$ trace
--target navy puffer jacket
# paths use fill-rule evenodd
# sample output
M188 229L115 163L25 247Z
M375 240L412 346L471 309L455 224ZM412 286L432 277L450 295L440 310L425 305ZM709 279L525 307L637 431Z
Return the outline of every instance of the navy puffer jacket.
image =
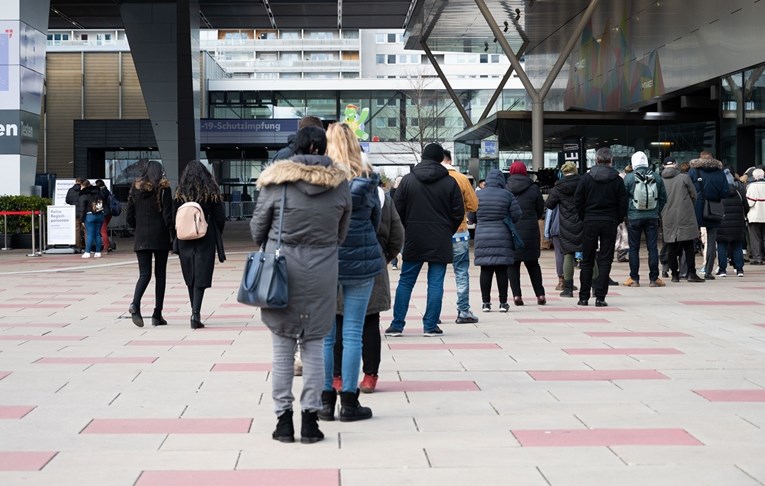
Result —
M729 192L728 185L722 164L719 160L711 158L702 158L689 161L691 168L689 172L689 176L694 184L698 195L695 204L695 210L697 221L700 227L716 228L720 223L709 223L703 220L703 208L706 200L713 201L721 201L728 196Z
M523 249L515 251L515 261L533 261L539 259L541 252L541 246L539 226L539 221L544 215L544 201L539 186L532 181L527 175L516 174L509 176L506 187L516 196L524 215L515 226L525 245Z
M474 246L474 264L478 266L510 265L514 263L514 253L512 239L509 229L503 221L509 215L514 222L518 222L522 215L522 210L513 194L505 188L505 178L498 169L494 169L487 175L485 188L477 192L479 204L476 214L476 224Z
M366 177L359 176L350 181L350 187L352 202L352 211L350 224L346 238L338 250L339 270L338 279L343 280L361 280L373 277L382 271L385 264L381 248L378 241L376 232L381 220L381 206L377 191L380 180L378 174L373 173Z
M559 237L561 245L561 249L563 253L574 253L582 250L583 223L579 217L575 202L574 195L581 176L578 174L566 176L562 179L556 182L554 186L551 190L545 202L545 206L550 209L559 208Z

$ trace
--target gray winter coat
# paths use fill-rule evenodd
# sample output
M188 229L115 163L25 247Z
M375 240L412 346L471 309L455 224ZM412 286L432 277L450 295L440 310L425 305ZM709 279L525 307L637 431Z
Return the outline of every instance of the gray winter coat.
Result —
M489 266L510 265L514 263L514 253L512 237L509 229L504 221L509 215L514 223L520 220L523 212L518 202L513 194L505 188L505 178L498 169L494 169L487 175L485 188L477 192L479 204L476 214L476 223L474 247L474 264L478 266Z
M281 251L287 262L290 302L285 309L261 309L262 320L274 334L307 340L324 338L334 323L338 273L338 247L345 239L350 221L352 205L346 170L333 163L328 157L313 155L297 155L293 159L276 161L264 170L258 180L260 192L250 226L253 240L259 246L266 242L266 249L273 249L276 245L282 187L287 186Z
M694 185L688 175L681 172L676 167L666 167L661 174L667 194L667 201L662 211L663 236L664 242L671 243L691 240L699 236L699 228L695 214L694 207L697 195Z

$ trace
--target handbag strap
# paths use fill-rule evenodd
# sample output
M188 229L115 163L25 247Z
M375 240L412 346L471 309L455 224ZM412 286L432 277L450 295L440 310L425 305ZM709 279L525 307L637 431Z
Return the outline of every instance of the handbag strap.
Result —
M277 246L275 254L278 257L280 253L282 232L283 227L284 213L286 197L286 191L287 187L284 183L281 198L280 209L280 213L277 234Z

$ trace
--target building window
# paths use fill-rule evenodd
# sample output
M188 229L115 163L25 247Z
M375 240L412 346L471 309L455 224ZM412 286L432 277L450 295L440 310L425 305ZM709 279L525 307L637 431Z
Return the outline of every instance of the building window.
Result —
M397 118L393 117L388 117L387 120L387 127L391 128L397 126Z
M480 54L479 62L482 64L488 63L488 55L486 54Z
M375 60L376 58L376 64L385 64L385 55L383 54L376 54Z
M394 33L391 33L387 34L387 43L396 43L396 34Z
M335 33L331 31L317 31L313 32L309 32L307 38L312 39L334 39L335 37Z
M359 39L359 31L357 30L343 30L342 33L342 38L345 39Z
M47 35L48 45L60 46L62 42L69 42L69 34L56 33Z
M491 57L491 63L499 63L500 61L500 56L497 54L492 54Z
M286 40L296 40L300 39L300 33L296 31L284 31L280 32L280 38Z
M391 55L387 55L387 64L396 64L396 55L390 54Z
M384 33L377 33L376 36L376 43L379 44L384 44L386 39L386 37Z

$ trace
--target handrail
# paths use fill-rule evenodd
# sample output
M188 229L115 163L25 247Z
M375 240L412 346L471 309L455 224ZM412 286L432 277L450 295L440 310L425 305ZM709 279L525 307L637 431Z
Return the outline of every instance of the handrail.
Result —
M43 243L43 210L29 210L27 211L0 211L0 216L2 216L4 221L4 241L1 250L6 251L11 249L8 246L7 216L31 216L32 228L31 227L32 243L32 253L26 256L37 257L42 256L42 252L36 250L34 217L38 216L39 245L42 250Z

